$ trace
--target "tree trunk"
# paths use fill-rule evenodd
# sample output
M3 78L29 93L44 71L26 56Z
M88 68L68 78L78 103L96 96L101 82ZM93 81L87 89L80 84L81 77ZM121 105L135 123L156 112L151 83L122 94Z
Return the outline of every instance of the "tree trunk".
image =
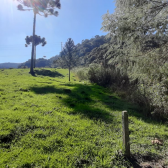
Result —
M69 82L70 80L70 66L69 68Z
M36 45L34 45L34 67L35 69L36 61Z
M34 55L34 51L35 37L35 31L36 17L36 13L34 10L34 15L33 28L33 36L32 47L32 51L31 55L32 53L31 58L30 72L32 74L34 74L34 69L33 71L34 63L34 59L33 61Z

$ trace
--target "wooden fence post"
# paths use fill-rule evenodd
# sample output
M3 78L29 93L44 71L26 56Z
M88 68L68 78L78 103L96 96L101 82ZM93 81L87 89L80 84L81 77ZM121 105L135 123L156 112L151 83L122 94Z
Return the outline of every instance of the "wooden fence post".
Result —
M123 132L123 142L125 155L126 157L130 157L130 150L129 135L128 120L128 116L127 111L123 111L122 114L122 118Z

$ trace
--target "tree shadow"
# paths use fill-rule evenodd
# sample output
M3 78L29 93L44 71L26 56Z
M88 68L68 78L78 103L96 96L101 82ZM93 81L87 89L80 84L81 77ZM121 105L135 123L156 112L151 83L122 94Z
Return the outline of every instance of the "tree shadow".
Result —
M129 115L135 116L138 118L144 119L142 115L139 113L135 113L140 110L138 107L131 104L121 99L116 96L113 96L109 93L102 87L97 85L74 84L68 84L64 83L66 84L60 84L61 86L65 86L66 88L55 88L55 86L46 86L48 85L41 87L30 87L29 89L37 94L43 94L52 93L68 95L68 97L64 98L60 97L62 96L55 96L57 97L68 107L73 109L73 111L69 114L73 115L77 114L81 114L91 119L102 120L108 122L109 122L113 121L114 115L98 107L95 107L94 103L102 103L107 108L111 110L116 111L122 112L123 110L127 110L129 111ZM67 89L68 86L71 89ZM120 112L119 117L121 114Z
M35 92L37 94L44 94L55 93L60 94L64 93L62 89L58 89L53 86L46 86L42 87L29 87L29 90Z
M74 84L68 84L59 84L64 88L57 88L54 86L48 86L38 87L40 86L31 87L28 89L38 94L44 94L53 93L57 94L55 98L59 98L62 103L66 106L72 109L71 112L68 112L69 115L81 115L81 117L86 117L90 119L95 121L98 120L102 121L106 123L111 123L115 125L121 125L121 123L116 123L119 121L117 121L115 116L118 112L120 118L123 110L127 110L129 115L129 116L133 116L141 119L145 122L154 124L153 123L153 121L147 118L137 111L141 112L140 111L139 107L138 107L123 100L116 96L109 93L108 93L106 89L100 86L96 85ZM132 154L130 158L125 159L130 162L134 167L138 168L142 167L140 165L141 162L155 160L156 163L159 159L163 159L159 156L161 155L156 155L152 153L149 153L145 155L137 154ZM106 108L100 108L101 104L105 105ZM115 113L108 111L116 111ZM66 97L62 96L66 94ZM168 137L164 137L165 139Z
M61 85L66 87L66 88L57 88L53 86L48 86L40 87L34 86L36 87L30 87L29 89L37 94L41 94L54 93L58 94L69 95L65 98L64 98L60 95L55 97L60 98L64 105L72 109L74 110L68 114L72 115L79 114L80 114L94 120L101 120L106 122L109 123L113 121L114 123L114 115L106 110L102 110L100 107L96 106L95 107L95 103L104 103L105 106L110 106L109 95L101 90L103 88L96 85L92 85L74 84L63 84ZM113 101L113 103L111 103L111 109L116 110L124 110L125 106L121 106L122 102L120 99L119 101L117 97L111 97ZM71 89L67 89L67 87L68 86Z
M62 74L56 71L52 71L45 69L41 69L39 70L34 70L34 75L33 76L37 75L35 74L39 75L53 77L64 77Z
M132 154L130 158L125 158L132 163L133 167L137 168L141 168L145 167L145 164L141 164L144 163L146 163L146 168L147 167L152 167L162 159L163 159L163 156L159 155L160 154L156 154L149 152L144 155L140 154L141 153Z
M29 74L30 74L35 77L36 77L34 70L33 72L29 72Z
M149 167L149 168L154 166L155 165L162 159L164 158L161 155L149 152L145 154L143 154L143 155L139 153L131 154L130 157L126 157L122 152L123 151L116 151L115 155L113 157L112 164L113 162L116 166L120 167L122 165L125 167L129 167L140 168Z
M52 93L68 95L68 97L64 98L60 97L62 96L56 96L68 107L73 109L73 110L70 114L79 114L79 113L91 119L102 120L108 122L109 122L113 121L114 115L96 106L95 107L95 103L102 103L107 108L114 111L119 111L128 110L130 109L136 111L138 110L136 106L135 107L127 102L115 96L113 96L106 92L104 88L100 86L96 85L75 84L59 84L66 87L66 88L55 88L55 86L31 87L28 89L38 94L43 94ZM130 115L134 115L134 113L130 111ZM68 86L71 89L67 89Z
M30 90L31 90L37 94L43 94L52 93L68 95L68 97L67 98L63 98L60 96L58 96L65 105L73 109L73 112L70 114L75 114L80 113L91 118L95 118L105 120L109 120L109 121L113 118L111 113L110 113L106 111L102 111L99 107L95 107L94 105L96 102L100 102L105 105L105 107L111 110L116 111L122 112L123 110L127 110L129 116L133 116L142 120L147 123L158 124L160 124L160 122L154 121L147 117L142 114L142 110L141 108L122 99L109 93L108 93L106 89L100 86L96 85L75 84L70 84L72 83L66 84L67 83L59 85L64 86L69 88L71 89L56 88L53 86L35 87L31 87ZM96 99L98 100L93 100Z

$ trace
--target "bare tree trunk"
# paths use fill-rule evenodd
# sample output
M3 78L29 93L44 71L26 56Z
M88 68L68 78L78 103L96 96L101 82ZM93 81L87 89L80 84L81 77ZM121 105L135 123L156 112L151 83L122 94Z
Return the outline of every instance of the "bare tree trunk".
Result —
M34 67L35 69L36 61L36 45L34 45Z
M70 80L70 66L69 68L69 82Z
M32 51L31 55L32 53L31 58L30 72L32 74L34 74L34 69L33 71L34 63L33 65L34 61L33 59L34 57L34 51L35 37L35 31L36 17L36 13L34 10L34 15L33 28L33 36L32 47Z

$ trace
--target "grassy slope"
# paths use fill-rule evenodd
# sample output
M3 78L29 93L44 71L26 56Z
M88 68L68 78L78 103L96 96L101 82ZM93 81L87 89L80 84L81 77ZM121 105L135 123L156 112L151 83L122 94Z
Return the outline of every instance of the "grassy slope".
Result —
M47 69L36 69L36 76L31 76L28 69L10 69L8 70L0 70L0 159L0 167L22 167L26 168L33 167L64 167L68 168L77 167L102 167L106 168L113 167L125 167L132 164L124 160L120 151L122 148L122 135L121 114L122 110L127 110L129 114L129 122L131 146L131 151L135 158L141 158L142 161L156 159L160 159L165 166L168 153L167 149L168 145L168 127L145 119L141 115L137 113L137 108L131 105L99 86L77 81L73 75L71 78L73 82L68 82L68 71L60 69L55 70ZM151 145L151 141L155 136L164 140L164 146Z

